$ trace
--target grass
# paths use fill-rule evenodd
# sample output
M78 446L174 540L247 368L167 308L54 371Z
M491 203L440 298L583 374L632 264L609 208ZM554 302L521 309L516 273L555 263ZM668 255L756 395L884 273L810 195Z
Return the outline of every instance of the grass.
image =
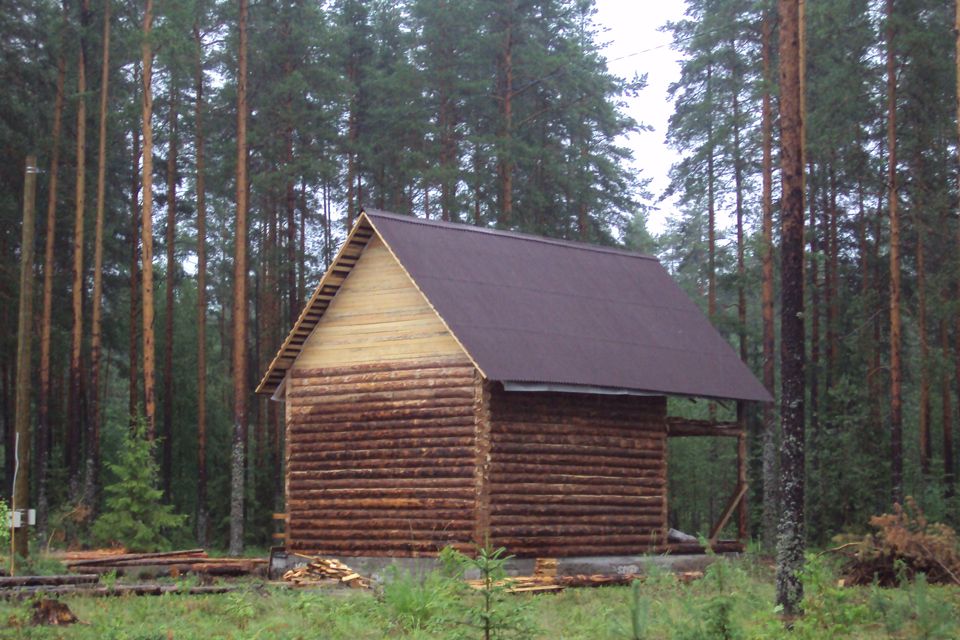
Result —
M516 595L530 605L525 610L538 632L532 637L555 639L671 639L682 640L791 638L796 640L841 638L960 639L960 588L928 585L923 580L895 589L839 587L833 569L819 561L811 563L805 576L807 613L788 633L774 611L771 569L747 559L716 563L702 580L683 586L667 573L653 573L639 588L617 587L569 590L555 595ZM0 602L0 638L122 639L126 640L211 638L346 639L414 638L419 639L480 637L457 623L459 615L471 605L464 598L478 598L434 575L421 583L402 575L380 593L353 591L321 591L260 588L251 582L245 590L221 595L63 599L85 624L65 628L29 626L29 603Z

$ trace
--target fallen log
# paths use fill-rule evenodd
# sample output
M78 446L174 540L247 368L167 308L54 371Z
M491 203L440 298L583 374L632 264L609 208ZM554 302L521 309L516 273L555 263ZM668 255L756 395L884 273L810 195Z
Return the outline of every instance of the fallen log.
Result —
M247 585L220 585L185 587L178 585L142 584L103 586L65 585L49 587L35 586L4 590L0 591L0 599L11 600L19 600L28 599L38 594L61 596L114 597L131 595L154 596L167 594L194 595L219 594L231 592L247 588Z
M99 582L99 576L95 574L71 574L67 575L27 576L4 577L0 577L0 590L19 587L29 586L62 585L93 584Z

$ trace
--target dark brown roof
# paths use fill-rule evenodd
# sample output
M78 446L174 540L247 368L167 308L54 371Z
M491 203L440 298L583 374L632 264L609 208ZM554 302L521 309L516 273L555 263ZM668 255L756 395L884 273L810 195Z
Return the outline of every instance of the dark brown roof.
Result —
M664 394L761 401L772 398L728 344L655 258L615 249L409 217L369 210L365 216L487 378L507 382L603 388Z

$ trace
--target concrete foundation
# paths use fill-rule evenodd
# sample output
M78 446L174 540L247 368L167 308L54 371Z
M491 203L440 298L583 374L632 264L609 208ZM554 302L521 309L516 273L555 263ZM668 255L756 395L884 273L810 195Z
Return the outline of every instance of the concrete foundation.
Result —
M591 556L558 558L557 575L610 575L645 574L655 567L661 571L682 572L704 570L717 556L698 554L680 555ZM441 568L438 559L433 557L414 558L364 557L337 557L361 575L369 577L377 582L383 582L387 576L388 567L395 566L401 571L420 576ZM307 558L276 550L271 554L269 575L271 579L279 579L285 571L308 563ZM511 576L528 576L534 573L535 558L514 558L506 563L507 574ZM725 557L735 557L740 554L724 554ZM467 578L480 577L468 573Z

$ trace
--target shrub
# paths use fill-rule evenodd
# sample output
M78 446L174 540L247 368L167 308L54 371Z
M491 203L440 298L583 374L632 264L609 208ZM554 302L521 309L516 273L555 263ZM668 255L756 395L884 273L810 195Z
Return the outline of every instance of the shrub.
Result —
M186 516L174 514L172 505L162 504L162 492L158 487L159 469L153 455L154 444L144 436L144 425L140 421L133 432L128 433L120 449L118 461L107 465L117 478L116 482L105 487L105 510L93 525L93 536L100 543L121 543L132 551L153 551L168 546L167 534L171 530L183 526Z

